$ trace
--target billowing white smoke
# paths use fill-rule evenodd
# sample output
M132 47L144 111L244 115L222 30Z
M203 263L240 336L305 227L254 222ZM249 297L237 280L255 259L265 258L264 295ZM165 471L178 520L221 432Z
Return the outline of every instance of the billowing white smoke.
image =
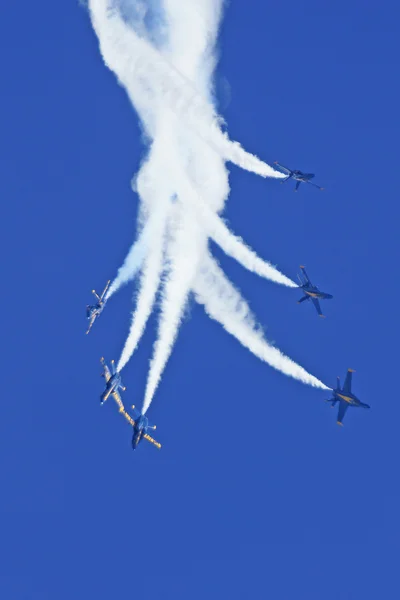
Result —
M258 257L242 240L231 233L219 215L224 208L229 192L228 172L224 163L229 160L243 168L267 177L282 178L281 174L230 140L220 129L220 121L213 104L212 76L215 66L215 46L223 0L160 0L164 18L163 30L149 32L141 21L137 20L137 8L146 6L142 0L124 0L124 19L114 0L89 0L92 23L99 39L103 59L125 88L151 142L149 155L138 176L137 190L141 201L144 223L138 241L134 244L110 289L109 296L141 269L140 288L129 334L118 365L119 371L127 364L141 337L161 285L161 310L158 333L146 388L143 412L149 407L174 344L189 293L193 291L210 316L218 321L254 354L278 370L303 382L323 389L327 387L267 342L257 327L246 303L227 279L209 254L208 239L212 238L227 253L256 274L289 287L298 286L267 262Z
M283 178L286 176L242 149L239 143L230 141L219 127L220 119L205 98L201 95L193 82L168 61L167 54L161 54L145 39L139 36L123 19L114 0L89 0L89 8L93 26L99 39L102 56L105 63L115 74L127 91L130 98L140 116L148 134L154 139L154 113L150 108L162 98L164 108L168 108L180 118L184 118L186 123L201 137L207 141L224 158L247 170L265 177ZM181 27L188 26L188 31L194 32L196 21L200 27L205 26L206 35L212 35L208 28L209 19L203 20L194 21L174 20L175 25ZM197 10L192 12L192 16L210 10L214 12L215 8L209 6L221 2L207 2L202 6L197 2ZM206 48L213 46L215 39L210 38L203 44ZM186 2L182 1L181 6L169 6L180 13ZM184 52L188 51L188 46L182 46ZM187 5L197 1L188 0ZM132 6L138 3L132 0ZM190 43L189 36L185 34Z

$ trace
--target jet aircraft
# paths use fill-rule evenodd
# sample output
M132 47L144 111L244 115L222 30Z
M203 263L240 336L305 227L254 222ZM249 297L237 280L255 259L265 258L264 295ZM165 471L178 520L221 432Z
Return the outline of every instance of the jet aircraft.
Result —
M334 297L327 293L320 291L317 286L312 284L303 265L300 265L300 269L301 269L304 281L299 274L298 276L300 283L300 287L306 294L297 302L300 303L311 299L320 317L324 317L321 310L320 306L319 299L331 299Z
M120 389L124 391L127 389L122 385L121 376L116 370L114 360L111 361L111 372L105 361L103 357L99 360L102 364L104 370L101 375L105 378L106 386L101 396L101 405L112 395L118 406L120 410L124 410L124 406L121 399L119 392Z
M105 296L110 284L110 279L106 285L100 297L94 289L92 292L96 298L98 302L94 305L87 305L86 310L86 315L89 322L90 320L88 329L85 334L88 334L97 318L102 312L106 303Z
M124 407L120 408L119 412L123 415L133 428L132 447L134 451L143 439L145 439L151 443L159 449L161 448L161 444L156 441L147 433L148 429L156 430L156 426L150 426L148 419L145 415L140 414L136 411L134 406L131 406L135 413L136 421L125 411Z
M324 188L317 185L311 181L316 175L309 173L304 173L299 170L292 170L287 168L275 161L276 165L287 174L286 178L280 182L283 183L292 177L296 181L295 190L296 192L302 182L310 184L319 189L323 190Z
M326 402L331 403L332 407L339 401L339 407L337 420L337 424L342 426L345 414L349 406L357 407L367 409L371 407L367 404L362 402L351 392L352 376L354 370L348 369L342 390L340 384L340 378L337 376L337 385L336 389L332 390L334 396Z

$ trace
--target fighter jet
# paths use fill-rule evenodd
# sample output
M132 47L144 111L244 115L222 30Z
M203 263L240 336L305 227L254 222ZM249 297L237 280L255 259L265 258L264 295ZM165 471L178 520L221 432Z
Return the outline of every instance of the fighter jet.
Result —
M316 175L309 173L304 173L299 170L291 170L275 161L276 165L287 174L286 178L280 182L283 183L292 177L295 181L296 179L295 191L297 191L299 187L302 182L310 184L319 189L323 190L324 188L317 185L311 181Z
M351 391L352 377L353 370L348 368L348 370L343 388L342 390L340 386L340 378L337 376L337 385L336 389L332 390L334 396L326 402L331 403L332 407L339 401L339 407L337 420L337 424L342 426L344 417L349 406L360 407L360 408L369 409L369 405L360 401Z
M120 373L116 372L114 360L111 361L111 373L103 357L100 360L104 369L101 375L105 378L106 386L101 396L101 405L112 395L118 406L120 410L124 410L124 406L119 393L119 389L125 391L126 389L122 384L121 377Z
M320 317L326 317L322 313L320 306L319 299L331 299L334 297L327 293L320 291L317 286L313 285L310 280L303 265L300 265L300 269L301 269L304 281L299 274L298 276L300 283L300 288L305 292L305 296L304 296L297 302L300 303L311 299Z
M156 426L150 426L148 419L145 415L140 414L135 410L135 406L133 404L132 408L135 413L136 421L125 411L124 407L120 408L119 412L123 415L133 428L132 447L134 451L141 441L145 439L151 443L159 449L161 448L161 444L156 441L147 433L148 429L156 430Z
M96 319L102 312L106 303L105 296L110 284L110 279L106 285L100 297L94 289L92 292L96 298L98 302L94 305L87 305L86 310L86 315L88 320L90 321L88 329L85 334L88 334Z

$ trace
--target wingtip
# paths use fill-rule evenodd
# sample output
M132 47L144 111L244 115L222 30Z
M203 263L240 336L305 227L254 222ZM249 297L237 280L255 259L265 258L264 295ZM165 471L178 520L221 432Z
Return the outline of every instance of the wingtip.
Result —
M354 369L349 368L348 371L349 372L353 373L356 372Z
M339 421L337 421L337 425L341 426L342 427L343 427L343 423Z
M322 315L318 315L322 318L326 318L326 315L320 314Z

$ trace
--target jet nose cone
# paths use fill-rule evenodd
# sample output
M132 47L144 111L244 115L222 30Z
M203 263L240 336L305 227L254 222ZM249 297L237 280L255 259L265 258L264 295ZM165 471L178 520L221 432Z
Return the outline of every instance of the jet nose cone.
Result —
M332 299L333 297L333 295L329 294L327 294L326 297L328 299Z

